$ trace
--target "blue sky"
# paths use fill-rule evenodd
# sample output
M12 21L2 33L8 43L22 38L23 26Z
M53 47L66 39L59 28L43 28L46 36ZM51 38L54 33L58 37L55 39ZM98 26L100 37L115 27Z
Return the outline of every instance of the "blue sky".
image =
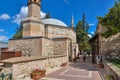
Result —
M41 14L43 18L47 12L51 12L50 13L52 17L60 20L67 24L69 27L70 25L72 14L73 14L75 22L75 26L77 24L78 20L81 20L83 12L85 12L86 16L86 21L89 23L90 27L89 33L91 33L91 34L95 31L97 23L96 15L97 16L103 16L107 13L109 8L111 8L114 4L114 0L42 0L42 5ZM4 1L6 0L0 0L0 41L7 42L8 42L8 39L12 38L12 37L15 32L17 27L19 27L19 25L20 21L26 17L27 11L27 1L29 0L10 0Z

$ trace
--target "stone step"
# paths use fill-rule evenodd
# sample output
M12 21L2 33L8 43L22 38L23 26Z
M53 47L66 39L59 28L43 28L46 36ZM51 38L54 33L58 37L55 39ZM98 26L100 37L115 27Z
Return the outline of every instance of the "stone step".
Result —
M66 80L64 79L58 79L45 77L39 80Z

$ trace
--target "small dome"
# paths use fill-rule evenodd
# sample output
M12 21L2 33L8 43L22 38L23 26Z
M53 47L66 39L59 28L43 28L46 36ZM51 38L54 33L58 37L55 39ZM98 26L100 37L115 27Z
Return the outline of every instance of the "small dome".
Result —
M41 21L45 24L48 24L60 26L64 26L67 27L67 25L63 22L57 19L53 19L49 18L50 19L44 19Z

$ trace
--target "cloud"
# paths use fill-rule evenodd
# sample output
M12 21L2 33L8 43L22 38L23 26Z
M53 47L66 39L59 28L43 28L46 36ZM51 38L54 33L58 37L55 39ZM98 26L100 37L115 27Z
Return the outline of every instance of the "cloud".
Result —
M4 29L0 29L0 32L4 32Z
M91 33L92 35L96 33L94 32L93 30Z
M96 23L96 21L92 22L94 23L89 23L89 26L94 26Z
M69 5L70 4L68 0L64 0L65 3Z
M0 15L0 20L6 20L10 19L10 16L8 14L4 13L5 14Z
M41 11L41 18L43 19L46 15L47 14Z
M23 6L22 8L21 6L21 9L19 13L20 14L17 14L14 18L13 22L19 24L20 24L21 21L26 18L28 11L28 7Z
M88 37L92 38L92 35L88 34Z
M0 41L8 40L8 37L4 36L0 36Z
M20 22L26 18L28 13L28 7L26 6L22 6L24 7L21 7L19 14L18 13L15 17L14 15L14 19L13 22L19 24L20 24ZM41 18L44 18L46 14L47 13L45 13L41 11Z

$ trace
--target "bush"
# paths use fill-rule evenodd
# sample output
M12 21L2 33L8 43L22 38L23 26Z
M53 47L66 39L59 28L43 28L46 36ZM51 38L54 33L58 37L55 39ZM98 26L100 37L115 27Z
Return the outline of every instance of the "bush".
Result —
M114 80L114 79L113 75L105 75L105 80Z

